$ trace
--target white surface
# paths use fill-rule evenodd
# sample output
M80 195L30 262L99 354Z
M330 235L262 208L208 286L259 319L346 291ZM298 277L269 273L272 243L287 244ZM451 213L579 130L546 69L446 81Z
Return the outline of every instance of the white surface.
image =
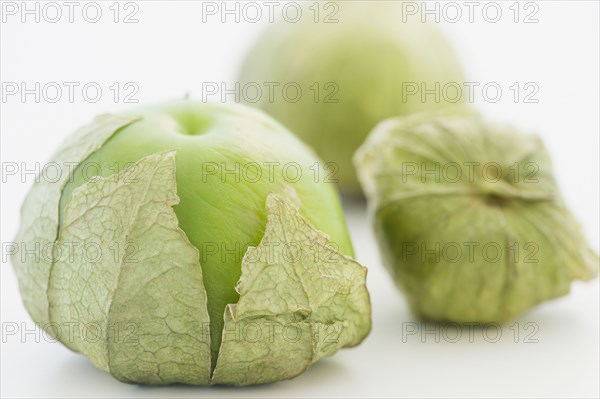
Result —
M1 397L172 397L177 396L332 397L599 397L599 279L588 284L574 283L571 295L542 305L518 320L521 335L514 343L514 331L505 325L498 343L485 342L482 330L475 330L472 343L466 330L455 344L431 335L403 335L403 329L414 325L403 299L393 286L381 264L363 207L351 204L346 207L349 225L359 261L370 268L368 282L373 304L373 332L362 345L321 361L295 380L242 389L224 388L174 387L152 388L121 384L60 344L46 342L40 333L5 335L7 328L15 325L33 327L22 305L12 267L5 261L1 268ZM190 95L200 99L202 82L233 82L239 60L265 24L201 22L201 5L195 2L139 2L138 24L113 24L108 17L95 25L78 19L73 23L22 23L14 17L1 24L1 82L98 82L106 92L98 103L60 101L56 103L10 100L1 102L1 161L31 164L46 161L61 138L99 113L124 109L132 105L112 101L108 87L114 82L135 82L141 89L136 97L144 104ZM538 24L514 24L509 17L494 25L476 17L476 23L441 24L463 59L469 81L499 83L507 93L495 105L477 97L476 105L491 116L539 131L552 154L558 180L568 205L579 219L593 247L598 251L599 229L599 97L599 7L596 1L539 1ZM1 183L1 242L12 241L19 223L18 209L33 180L30 175L25 182L11 176ZM540 88L537 104L513 103L508 88L513 82L536 82ZM537 326L536 343L524 343L528 321ZM513 2L501 2L504 13ZM105 13L112 2L101 3ZM439 334L453 333L436 328Z

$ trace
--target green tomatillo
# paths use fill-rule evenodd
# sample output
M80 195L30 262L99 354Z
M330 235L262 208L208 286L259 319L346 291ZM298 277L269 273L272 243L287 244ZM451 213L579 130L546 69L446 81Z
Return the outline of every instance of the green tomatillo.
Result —
M460 108L386 120L377 126L355 156L355 162L368 200L383 261L406 297L414 313L426 319L457 322L506 322L539 303L568 293L571 281L576 279L589 280L598 273L598 257L588 245L579 226L565 206L553 176L549 156L539 136L521 133L512 126L488 122L476 113Z
M423 22L416 16L407 16L403 11L403 2L391 1L342 1L327 3L323 6L306 2L299 21L280 20L267 29L246 58L238 77L241 86L247 93L241 100L264 110L288 127L304 141L314 148L322 159L328 163L328 174L338 182L342 193L351 196L360 194L360 188L352 163L352 155L379 121L389 117L439 109L453 103L464 102L461 67L452 49L436 27ZM253 87L262 88L261 95L254 95Z
M187 101L139 109L121 115L102 115L70 136L54 156L52 166L61 166L61 178L35 183L22 208L22 222L17 241L25 248L36 248L38 256L27 256L23 250L12 256L24 302L34 321L70 348L89 357L93 364L125 382L156 384L182 383L243 385L270 382L293 377L324 355L332 355L338 348L360 344L370 329L370 303L365 285L366 269L351 259L352 249L334 186L319 180L315 171L323 167L311 150L269 116L244 106L214 105Z

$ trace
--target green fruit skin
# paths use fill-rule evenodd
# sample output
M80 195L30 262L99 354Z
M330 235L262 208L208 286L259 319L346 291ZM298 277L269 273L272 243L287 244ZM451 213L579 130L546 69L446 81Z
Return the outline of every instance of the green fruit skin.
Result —
M197 103L185 101L135 110L133 114L142 116L142 119L118 131L103 146L77 167L72 178L64 188L60 204L61 215L74 190L95 175L109 176L148 155L171 150L176 150L176 169L177 193L181 202L174 207L180 226L190 241L199 251L211 322L211 346L213 365L220 345L224 309L227 304L237 303L239 296L234 288L241 274L241 260L248 246L256 246L262 238L266 224L265 200L269 192L281 192L287 184L296 190L301 203L301 213L318 229L329 235L332 242L346 255L354 255L334 184L316 180L313 171L315 162L319 162L314 153L277 122L261 112L244 106ZM227 174L212 174L216 163L222 171L240 171ZM302 175L296 183L296 165L301 165ZM295 164L285 175L281 167L291 163ZM262 169L262 176L258 180L254 164Z
M402 23L401 5L397 2L379 2L375 6L359 0L358 2L339 2L339 12L334 16L340 21L336 23L314 23L311 10L306 10L303 19L295 24L282 21L269 28L248 55L239 75L239 84L275 82L280 84L272 99L267 94L268 90L263 87L263 94L254 105L264 110L281 122L317 151L321 158L337 165L337 170L331 169L332 177L338 180L342 193L351 196L360 194L360 188L352 163L352 155L375 125L385 118L438 109L448 105L445 99L458 103L465 102L462 71L458 59L445 39L434 27L412 18ZM405 95L406 90L413 82L432 90L438 81L441 87L450 82L456 82L463 90L463 95L456 99L452 93L436 99L434 94L427 95L423 101L420 94ZM286 101L281 94L284 85L291 82L298 84L302 90L302 97L296 102ZM296 92L289 88L289 98L294 98ZM315 100L315 81L319 90Z

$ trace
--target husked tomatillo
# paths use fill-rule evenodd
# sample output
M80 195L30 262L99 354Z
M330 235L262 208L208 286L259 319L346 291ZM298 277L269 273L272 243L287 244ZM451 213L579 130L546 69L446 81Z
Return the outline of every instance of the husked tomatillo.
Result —
M25 201L17 240L29 248L54 248L53 257L12 255L25 305L34 321L70 348L87 356L97 366L124 382L151 384L227 384L242 385L270 382L296 376L324 355L331 355L340 348L359 344L370 330L370 302L365 285L366 269L351 259L353 252L334 185L317 180L310 172L322 164L314 154L281 125L261 112L243 106L215 105L187 101L131 110L128 114L102 115L67 138L53 158L52 165L64 166L59 180L36 182Z
M598 257L588 245L578 224L564 204L553 176L549 156L539 136L522 133L513 126L489 122L474 112L460 108L387 120L377 126L355 156L355 163L368 200L376 234L384 263L405 295L414 313L427 319L458 322L506 322L539 303L568 293L571 280L590 280L598 273Z

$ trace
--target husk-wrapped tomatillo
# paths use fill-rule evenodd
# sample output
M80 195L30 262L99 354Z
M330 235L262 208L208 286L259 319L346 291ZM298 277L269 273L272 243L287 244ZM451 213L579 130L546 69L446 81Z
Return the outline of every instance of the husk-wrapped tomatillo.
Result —
M307 173L319 163L312 151L272 118L246 107L184 102L137 109L130 114L100 116L68 138L44 170L60 167L59 179L38 179L25 200L17 243L21 251L11 253L24 303L34 321L68 347L87 356L95 366L126 382L150 384L225 384L242 385L271 382L297 376L318 359L361 342L370 330L370 300L365 285L366 269L351 259L352 248L334 187Z
M460 322L503 322L511 319L540 302L566 294L573 279L589 280L598 273L598 257L588 246L579 226L565 207L552 174L550 159L539 137L518 132L514 127L489 122L473 112L461 108L443 112L416 115L384 121L377 126L355 156L355 164L368 199L383 260L397 284L405 294L414 313L427 319Z

